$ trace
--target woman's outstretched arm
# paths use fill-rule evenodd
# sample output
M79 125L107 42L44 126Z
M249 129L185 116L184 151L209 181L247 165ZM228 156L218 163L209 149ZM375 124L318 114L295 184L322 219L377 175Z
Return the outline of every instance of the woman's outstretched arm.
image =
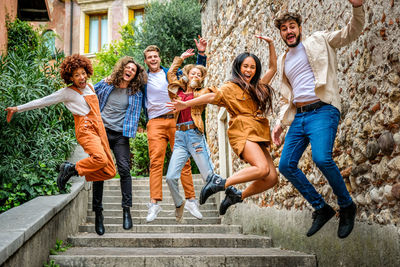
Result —
M175 112L180 111L189 107L197 106L212 103L214 99L216 94L214 93L207 93L191 100L185 102L177 100L172 102L167 103L167 105L166 106Z

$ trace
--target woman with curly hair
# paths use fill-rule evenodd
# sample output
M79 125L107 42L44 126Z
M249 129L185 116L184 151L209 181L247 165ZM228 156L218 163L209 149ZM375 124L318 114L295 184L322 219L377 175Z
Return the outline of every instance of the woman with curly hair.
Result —
M130 155L129 138L134 138L137 130L142 106L143 96L142 90L147 81L147 75L143 67L134 61L133 58L127 56L120 59L115 65L112 73L109 77L98 82L94 87L99 100L101 113L110 146L114 154L120 178L120 182L122 198L123 220L123 228L127 230L132 228L132 221L130 211L132 204L132 178L130 172ZM103 189L103 181L99 186Z
M102 188L96 187L95 184L114 177L116 172L106 133L101 117L98 99L92 85L87 83L87 79L93 74L93 70L92 65L89 59L78 54L66 57L60 66L60 75L64 81L68 86L48 96L14 107L9 107L5 109L7 112L7 121L10 122L14 113L45 107L62 102L73 115L75 122L75 132L77 140L89 157L80 160L75 164L68 162L63 162L59 168L59 174L57 180L57 185L61 191L64 189L67 182L73 175L85 176L87 181L93 181L93 210L96 216L95 221L95 227L96 233L100 235L104 234L104 230L102 210L102 196Z
M212 88L213 93L208 93L188 101L175 100L167 105L174 111L184 110L189 107L201 106L209 103L220 106L225 107L230 116L228 135L230 144L236 155L251 165L243 169L226 179L214 174L207 178L207 183L202 189L200 195L200 204L204 204L210 196L220 191L225 191L225 197L220 206L220 215L224 215L230 206L242 201L246 198L264 191L274 186L278 180L276 171L270 154L268 150L271 140L269 122L264 114L271 109L273 89L268 85L276 72L276 54L272 39L262 36L255 36L268 42L269 48L269 68L261 78L261 63L256 55L248 53L243 53L237 56L232 65L232 78L218 89ZM233 185L252 182L243 192L236 189Z

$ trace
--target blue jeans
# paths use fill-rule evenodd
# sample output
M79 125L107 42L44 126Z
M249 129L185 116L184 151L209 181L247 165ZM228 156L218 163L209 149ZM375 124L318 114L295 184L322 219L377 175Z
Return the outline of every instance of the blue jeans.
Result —
M204 135L197 129L191 129L184 131L176 131L175 136L175 142L172 155L169 164L166 179L168 185L176 207L179 207L184 202L179 192L178 183L183 167L191 155L199 169L199 170L204 181L206 181L207 176L213 172L213 165L210 158L209 148L206 142ZM188 125L193 123L192 121L178 124L177 126L184 124Z
M340 117L340 113L337 108L331 105L325 105L318 109L309 112L297 113L287 133L279 165L279 170L297 189L313 207L316 211L325 205L325 202L321 195L316 191L313 185L309 182L304 174L298 167L299 160L310 142L311 144L312 158L316 165L327 179L334 192L338 199L338 205L343 208L349 206L352 202L352 200L337 166L332 158L332 151Z

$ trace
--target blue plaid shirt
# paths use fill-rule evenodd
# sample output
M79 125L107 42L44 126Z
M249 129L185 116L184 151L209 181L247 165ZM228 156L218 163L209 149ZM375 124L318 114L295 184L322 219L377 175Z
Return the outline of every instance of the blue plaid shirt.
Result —
M141 111L143 99L143 94L141 90L136 93L128 96L128 107L123 124L123 136L128 137L134 138L135 137L138 126ZM100 111L104 111L103 110L106 104L108 98L113 89L115 88L114 85L106 83L104 79L99 82L95 84L94 88L98 98L99 99Z

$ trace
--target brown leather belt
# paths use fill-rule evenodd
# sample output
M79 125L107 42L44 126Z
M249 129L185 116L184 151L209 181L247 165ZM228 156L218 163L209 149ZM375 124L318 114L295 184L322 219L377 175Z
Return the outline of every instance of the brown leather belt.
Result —
M186 131L190 129L196 129L197 127L193 124L180 124L182 125L177 125L176 127L177 131Z
M159 118L168 119L174 118L174 114L166 114L162 115L155 117L155 119Z

